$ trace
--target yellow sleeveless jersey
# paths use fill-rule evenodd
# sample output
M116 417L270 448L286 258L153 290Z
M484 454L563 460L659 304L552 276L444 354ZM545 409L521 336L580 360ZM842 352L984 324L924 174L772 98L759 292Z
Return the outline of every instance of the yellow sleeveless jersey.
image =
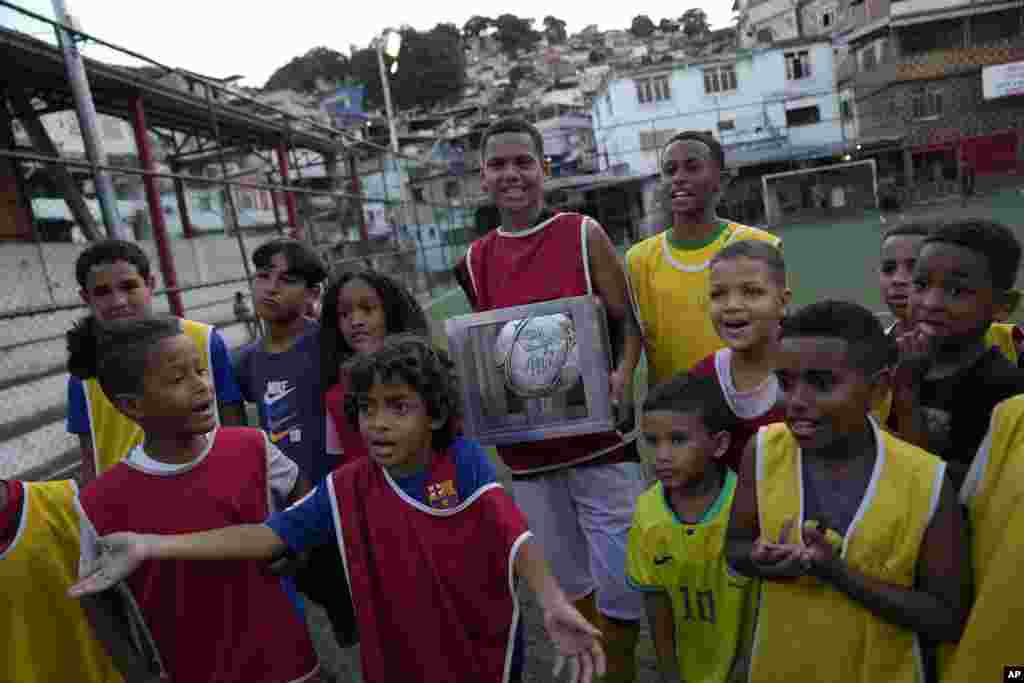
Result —
M802 577L794 582L763 581L751 662L750 682L814 681L818 683L909 683L925 680L918 639L914 632L885 621L837 590L813 577ZM937 508L946 466L937 458L880 430L873 422L878 448L873 472L863 500L842 543L842 556L849 567L879 581L911 588L922 540ZM795 519L797 535L804 521L801 453L798 444L784 423L762 428L757 437L756 485L761 535L777 539L786 520Z
M1024 593L1020 590L1024 576L1024 488L1024 395L1005 400L994 409L990 429L973 462L961 491L961 500L968 508L975 601L964 633L958 645L945 647L940 658L940 680L945 683L1003 679L1003 666L1024 664L1024 645L1021 638L1021 621L1024 617Z
M79 521L74 502L77 487L70 481L24 483L24 504L22 518L13 544L0 555L0 628L3 635L3 654L0 658L0 681L15 683L120 683L122 679L103 647L95 638L78 600L68 597L67 592L78 576L79 550Z
M102 390L96 378L83 381L87 405L97 476L116 464L135 446L141 443L144 435L140 426L122 413L111 403ZM210 346L214 327L189 320L181 320L183 332L193 340L199 350L203 366L212 374L210 366Z
M629 536L626 565L628 583L640 591L665 592L671 600L675 626L677 663L682 680L698 683L726 683L746 640L745 636L751 622L749 611L752 580L731 571L725 557L725 541L736 483L736 475L730 471L718 499L706 520L697 524L683 524L669 506L663 486L659 481L638 499Z
M1004 323L993 323L988 330L985 336L985 342L988 347L997 347L1015 366L1018 362L1018 351L1016 343L1013 337L1013 333L1016 326L1012 324Z
M644 329L650 386L655 385L681 372L688 371L698 362L724 345L711 323L708 308L708 278L710 261L719 251L733 241L746 239L767 241L781 248L781 240L774 235L756 228L726 221L721 233L710 243L695 249L680 249L669 244L668 229L631 247L626 256L627 268Z

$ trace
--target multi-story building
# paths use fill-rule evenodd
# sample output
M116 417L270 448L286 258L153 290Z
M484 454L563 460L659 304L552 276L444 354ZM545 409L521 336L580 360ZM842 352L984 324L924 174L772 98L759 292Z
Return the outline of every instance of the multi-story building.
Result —
M835 31L842 17L841 0L737 0L735 6L738 16L739 45L746 48L790 40L829 36Z
M987 181L1018 172L1024 122L1024 101L999 85L1007 83L999 74L1012 69L1012 64L1024 61L1024 9L1019 4L987 0L877 0L850 4L839 37L847 46L847 55L839 67L837 77L842 93L844 126L863 152L878 158L883 179L907 187L911 197L952 190L965 162Z
M772 161L831 157L844 152L843 132L839 122L839 102L835 86L832 45L827 41L809 40L714 55L684 62L674 62L643 67L611 76L593 100L592 115L599 156L604 159L604 167L624 167L631 173L656 174L661 148L672 135L683 130L711 131L723 144L729 166L749 166Z

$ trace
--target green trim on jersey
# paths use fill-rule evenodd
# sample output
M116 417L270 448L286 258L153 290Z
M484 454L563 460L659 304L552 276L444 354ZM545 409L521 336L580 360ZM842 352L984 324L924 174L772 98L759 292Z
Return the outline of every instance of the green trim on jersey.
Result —
M689 523L680 519L670 502L668 492L660 481L655 485L660 487L663 501L667 510L676 522L685 526L693 526L710 522L719 514L730 498L736 486L737 476L732 470L726 468L726 477L718 496L709 508L705 510L699 521L695 523Z
M669 227L666 232L666 237L670 246L676 249L685 251L701 249L715 242L730 225L730 221L721 220L717 220L717 226L711 235L705 238L690 240L681 240L674 237L673 231L673 227Z

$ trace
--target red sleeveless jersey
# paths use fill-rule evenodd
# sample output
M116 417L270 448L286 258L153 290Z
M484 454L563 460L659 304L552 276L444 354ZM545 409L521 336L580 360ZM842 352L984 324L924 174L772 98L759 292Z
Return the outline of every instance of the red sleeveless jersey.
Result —
M479 312L553 300L593 294L586 249L586 216L575 213L560 213L528 230L515 233L494 230L471 245L465 258L475 310ZM632 458L631 448L627 449L620 432L558 438L499 447L498 453L515 475L530 474L553 470L601 458L600 463L620 462Z
M271 574L265 561L147 561L127 581L142 612L173 683L244 681L248 683L284 683L305 680L319 665L304 623L281 585L280 577ZM82 507L100 536L123 531L157 534L189 533L242 524L262 524L270 514L265 436L257 429L220 427L210 451L188 471L163 476L144 473L123 460L85 488L81 496Z
M438 683L501 683L508 680L519 610L513 585L514 559L522 542L529 537L525 518L499 484L487 484L452 509L433 509L408 497L381 467L368 458L334 471L328 480L340 551L353 598L359 627L363 679L368 683L394 683L400 681L430 681ZM445 463L437 463L433 479L445 474Z

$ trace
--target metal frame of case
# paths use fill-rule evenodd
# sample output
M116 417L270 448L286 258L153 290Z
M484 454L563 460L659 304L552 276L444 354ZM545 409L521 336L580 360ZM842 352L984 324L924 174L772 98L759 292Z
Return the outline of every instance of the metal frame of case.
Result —
M504 445L544 440L553 438L611 431L615 430L615 418L609 390L609 375L611 367L611 348L606 312L597 297L580 296L459 316L448 319L445 324L450 353L459 375L465 434L485 445ZM568 315L574 323L585 405L585 416L573 416L574 409L567 394L535 399L518 399L509 392L495 362L494 345L501 327L509 321L561 313ZM509 411L509 403L522 405L522 409Z

